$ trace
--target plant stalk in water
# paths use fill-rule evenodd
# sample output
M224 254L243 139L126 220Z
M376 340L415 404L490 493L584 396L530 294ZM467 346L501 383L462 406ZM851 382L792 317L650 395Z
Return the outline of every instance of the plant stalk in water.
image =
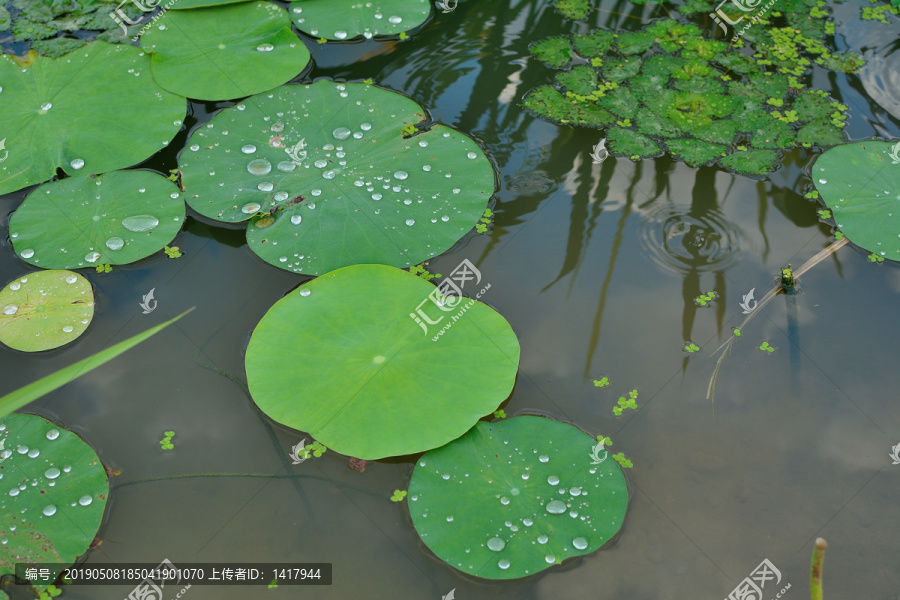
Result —
M822 600L822 574L824 554L827 544L823 538L817 538L811 561L810 586L811 596L811 600Z

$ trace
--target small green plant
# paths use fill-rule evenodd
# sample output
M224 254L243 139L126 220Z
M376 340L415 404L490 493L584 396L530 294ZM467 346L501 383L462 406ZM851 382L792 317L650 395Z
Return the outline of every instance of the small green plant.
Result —
M761 350L769 353L773 353L775 349L766 341L763 341L759 348Z
M501 419L505 419L507 416L504 410L503 409L499 409L493 412L493 414L495 418Z
M868 260L873 263L880 263L884 262L884 257L878 255L874 253L871 254L867 256Z
M268 589L274 589L278 588L278 581L277 579L273 579L268 585Z
M638 393L636 389L629 392L629 398L626 399L624 396L619 397L618 401L618 405L613 408L613 411L616 416L620 416L625 409L637 409L636 399L638 395Z
M593 380L594 386L602 388L603 387L609 386L610 383L608 377L605 376L598 380Z
M698 296L694 299L695 304L702 307L707 307L718 296L714 290Z
M692 353L696 352L700 350L699 346L692 342L686 342L683 348L683 351L690 353Z
M409 39L409 37L407 33L405 32L401 32L399 35L399 39L401 40L405 40Z
M165 431L164 434L165 437L159 442L162 450L169 450L174 448L174 446L171 442L172 437L175 435L175 431Z
M602 435L598 435L597 438L597 442L605 446L611 445L612 443L610 438Z
M807 192L804 196L805 198L810 199L817 199L819 198L819 194L817 190L813 190L809 192Z
M817 211L820 218L823 219L829 219L833 216L832 215L831 211L827 209L823 209Z
M612 455L613 459L623 468L632 468L634 463L625 457L624 453L621 452L616 454Z
M311 445L305 447L298 450L297 455L299 457L305 459L312 457L319 458L326 452L327 448L318 441L314 441Z
M417 129L415 124L411 124L401 129L401 133L404 138L412 136L416 133Z
M629 118L624 118L626 119L616 121L616 124L620 126L620 127L627 128L632 126L632 124Z
M484 233L488 231L488 226L492 224L493 220L494 213L490 208L486 208L485 212L478 222L475 226L476 232L480 233Z
M62 593L62 590L55 585L51 584L48 588L40 593L38 600L50 600L58 596Z
M740 337L741 335L741 331L739 328L735 327L731 329L733 329L733 335L736 337Z
M108 273L112 271L112 268L110 264L99 264L95 269L97 273Z
M164 251L167 256L171 259L175 259L179 258L184 255L180 250L178 246L164 246Z
M440 273L435 274L428 271L425 265L427 265L427 261L421 265L417 265L411 266L408 270L410 273L429 281L433 279L442 277Z
M321 37L323 38L319 38L315 41L319 44L324 44L328 42L327 38Z
M401 490L394 490L393 494L390 499L393 502L398 502L403 501L407 494L407 491Z
M362 82L368 85L373 85L373 79L369 78L365 79Z

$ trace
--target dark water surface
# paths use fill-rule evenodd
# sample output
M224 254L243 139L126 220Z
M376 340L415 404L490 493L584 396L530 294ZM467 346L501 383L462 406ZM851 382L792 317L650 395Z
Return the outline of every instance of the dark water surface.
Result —
M895 264L871 265L862 251L847 246L803 276L799 295L774 299L746 328L721 369L714 407L704 396L716 360L710 354L744 318L738 302L753 287L761 299L781 265L802 263L831 242L831 233L802 194L809 154L788 155L783 169L759 181L710 168L691 169L666 157L639 162L612 158L594 166L588 154L601 137L598 131L554 126L524 113L517 105L526 91L551 79L553 72L529 58L528 43L559 33L585 31L589 26L564 21L545 2L468 2L437 18L405 43L319 44L307 39L316 63L308 78L358 80L368 77L419 102L434 119L478 138L501 172L492 234L469 237L432 263L432 271L446 273L468 258L492 287L482 299L498 310L516 330L522 349L518 382L504 409L508 415L541 413L608 436L633 461L631 505L619 538L603 550L519 581L493 582L466 577L432 556L412 527L406 504L387 501L394 489L407 489L415 457L371 462L358 474L335 452L293 467L286 453L305 436L269 421L244 393L243 346L267 308L305 279L267 265L248 251L242 232L191 218L174 242L186 255L171 261L161 253L103 276L85 270L95 289L98 311L86 335L63 349L31 356L1 348L2 394L195 306L191 315L124 355L26 408L78 432L120 476L114 478L100 545L87 562L332 562L333 586L302 588L193 587L182 596L188 600L266 598L440 598L454 588L457 600L723 599L765 558L780 570L782 580L765 586L766 600L790 583L785 599L808 598L809 559L815 537L826 537L825 588L828 598L900 599L900 469L888 456L900 439L900 317L900 268ZM850 107L850 138L900 138L900 26L860 22L855 4L836 8L840 44L865 53L871 64L860 76L816 71L813 83ZM592 24L633 30L660 14L630 3L604 1ZM2 283L33 270L12 252L5 223L0 260ZM64 598L118 600L131 588L66 586ZM143 166L166 172L187 138L184 131L166 151ZM613 416L615 398L637 388L639 410ZM195 104L187 127L204 124L221 104ZM692 298L713 288L720 294L710 309L696 308ZM21 192L0 198L0 212L7 216L25 197ZM137 304L154 287L158 309L145 316ZM158 443L164 430L176 430L175 449L162 454ZM692 356L680 350L689 339L703 348ZM591 379L608 375L612 386L598 390ZM777 349L772 355L756 349L764 339ZM211 477L229 472L263 477Z

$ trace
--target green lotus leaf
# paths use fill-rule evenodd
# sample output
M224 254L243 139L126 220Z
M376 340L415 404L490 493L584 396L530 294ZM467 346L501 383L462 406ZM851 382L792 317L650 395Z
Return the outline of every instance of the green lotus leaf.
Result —
M377 0L370 2L360 2L356 0L303 0L290 3L291 16L298 29L312 36L335 40L350 39L360 35L366 38L382 35L394 35L416 28L425 22L431 13L431 3L427 0Z
M714 59L716 63L720 64L727 69L736 73L744 74L759 70L759 67L753 59L745 55L738 52L728 51L722 51L715 55Z
M765 149L755 149L751 150L737 151L719 160L720 164L737 172L745 174L760 174L775 170L778 166L778 156L773 150Z
M642 158L651 158L662 155L662 151L656 142L646 136L631 130L618 127L611 127L607 133L607 137L610 143L609 150L615 154L627 156L633 159Z
M289 17L282 7L272 3L260 1L211 8L165 12L154 25L140 37L141 47L151 54L153 76L162 87L180 95L201 100L221 100L243 97L271 89L288 81L303 71L310 59L310 53L304 44L292 31Z
M512 579L532 575L572 557L595 553L621 529L627 508L628 488L620 467L594 439L572 425L537 416L520 416L494 423L480 422L461 438L425 454L416 464L409 487L408 504L413 524L425 545L443 561L466 574L489 579Z
M65 270L49 270L31 273L12 281L0 291L0 342L14 349L26 352L37 352L60 347L79 337L87 328L94 314L94 299L91 284L81 275Z
M3 476L3 492L0 496L0 537L8 541L0 547L0 575L13 574L16 563L54 563L67 566L75 563L76 559L87 551L100 526L109 493L107 474L96 453L75 433L55 426L43 417L27 414L11 414L0 420L0 472ZM47 588L43 585L34 585L39 591Z
M639 57L634 56L620 58L616 57L611 57L605 60L603 66L603 75L605 79L609 81L620 82L635 76L639 71L641 67L641 61Z
M707 127L693 132L695 137L701 140L731 147L738 128L738 123L733 119L723 119L714 121Z
M831 209L834 221L842 232L855 244L873 253L891 260L900 261L900 212L896 209L900 201L900 146L896 143L871 140L835 146L818 157L812 169L813 182L826 206Z
M636 115L636 124L639 131L644 134L653 136L670 138L679 136L683 132L665 118L658 115L645 108L641 108Z
M484 211L495 187L493 166L473 139L440 124L409 139L402 134L405 128L423 120L426 114L418 104L397 93L361 83L338 83L322 80L312 84L284 86L223 111L193 135L179 161L189 205L203 215L230 223L254 218L246 233L250 248L269 264L296 272L319 274L351 264L376 263L408 267L445 251L475 226Z
M844 143L847 137L842 128L834 125L828 118L815 120L803 126L797 133L796 138L798 143L811 145L821 147L827 147L836 146Z
M619 52L626 55L634 55L643 53L653 45L654 41L654 37L652 33L640 31L638 32L623 32L616 34L616 46Z
M549 66L555 68L560 68L566 65L570 62L572 49L571 44L568 38L560 36L545 38L539 42L530 44L528 48L531 53L540 61Z
M725 146L711 143L695 139L672 139L666 140L666 144L671 154L676 157L682 159L689 167L696 167L708 164L720 157L725 156L728 148Z
M306 283L277 302L254 329L247 351L245 364L250 392L260 409L277 422L307 432L333 451L368 460L415 453L438 447L462 435L482 416L490 413L507 398L513 386L519 362L519 344L509 324L489 306L470 299L444 297L434 285L405 271L382 265L357 265L336 270ZM467 267L473 291L483 287L479 273Z
M66 57L55 59L37 57L32 65L23 69L7 55L0 56L0 103L3 107L2 132L0 136L5 142L5 158L0 165L0 195L48 180L61 168L69 175L100 173L136 164L167 145L179 130L186 111L185 100L160 88L150 75L150 59L134 47L95 42Z
M556 75L556 80L560 85L578 95L589 95L596 89L597 83L596 71L592 67L585 65L579 65L574 67L570 70L561 72Z
M612 45L616 35L611 31L605 30L594 30L590 34L584 35L574 35L572 41L575 51L580 55L584 57L589 58L601 56L607 52ZM539 43L533 46L539 46Z
M805 90L795 99L791 105L791 109L796 111L800 119L805 122L824 118L829 116L837 110L833 103L825 96L816 93L809 90Z
M611 91L597 101L597 104L606 109L623 118L628 118L635 115L640 104L627 87L619 87Z
M753 130L750 141L750 145L757 148L783 149L793 147L796 143L796 134L793 128L788 124L782 121L770 117Z
M183 225L185 209L177 187L164 177L149 171L116 171L92 178L69 178L46 184L35 189L10 218L10 236L17 254L29 264L48 269L70 269L102 264L127 264L146 257L160 250L173 239Z

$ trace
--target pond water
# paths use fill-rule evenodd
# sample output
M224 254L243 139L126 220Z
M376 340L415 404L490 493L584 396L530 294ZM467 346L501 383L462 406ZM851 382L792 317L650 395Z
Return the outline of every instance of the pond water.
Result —
M507 415L543 414L613 438L612 450L633 460L630 507L618 539L600 551L524 579L498 583L464 576L431 555L412 527L406 504L388 501L394 489L407 489L416 456L368 462L363 473L348 468L348 458L332 452L293 466L287 452L306 435L271 422L244 393L243 353L250 333L271 305L306 279L271 267L249 252L241 227L222 226L193 215L174 242L186 255L173 261L160 254L102 275L84 270L96 289L97 313L85 336L65 348L31 356L1 348L3 394L193 307L192 314L113 361L26 408L81 434L116 475L98 546L87 563L333 562L333 586L297 590L193 586L183 598L413 598L506 599L724 598L766 558L782 575L764 588L767 599L789 584L787 599L807 597L810 555L815 537L826 537L825 588L828 597L897 598L900 593L900 465L891 465L891 447L900 443L898 307L900 271L896 263L870 264L861 250L846 246L802 276L799 294L775 298L746 327L719 372L714 404L705 398L717 348L743 320L741 298L753 289L760 300L783 265L798 266L832 242L832 234L802 194L810 154L786 155L784 168L759 181L713 168L693 169L666 157L638 162L613 157L595 166L588 155L600 132L549 124L524 112L518 104L525 92L549 80L550 70L529 58L528 43L559 33L584 31L588 26L563 20L545 2L467 2L437 18L409 41L319 45L307 39L315 64L310 76L354 80L368 77L419 102L435 120L475 136L497 164L500 179L491 234L468 237L431 263L432 272L448 273L465 258L477 266L490 289L482 298L509 320L521 343L521 364L515 389L503 407ZM835 7L841 46L865 52L871 69L857 76L815 71L814 85L850 107L850 139L900 138L898 25L861 22L856 3ZM635 29L657 15L650 7L604 1L591 19L603 27ZM131 588L66 586L64 598L97 600L122 599ZM0 269L3 283L34 269L14 256L4 224ZM187 137L184 130L167 149L141 166L167 173ZM185 128L201 126L225 103L194 103ZM639 410L613 416L615 400L637 388ZM25 197L25 191L0 197L0 213L9 215ZM138 303L153 288L159 308L143 315ZM719 294L709 308L698 308L692 299L712 289ZM159 451L166 430L175 431L173 451ZM692 355L681 350L688 340L702 348ZM604 375L611 384L601 390L592 383ZM775 353L757 349L766 340Z

